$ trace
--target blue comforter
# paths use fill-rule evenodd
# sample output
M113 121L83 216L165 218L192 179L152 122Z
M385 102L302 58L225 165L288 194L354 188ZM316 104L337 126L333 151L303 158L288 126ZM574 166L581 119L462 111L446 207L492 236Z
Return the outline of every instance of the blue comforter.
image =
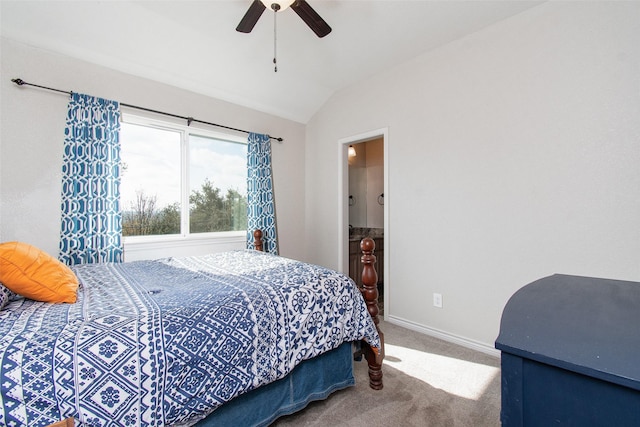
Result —
M343 342L365 339L376 348L380 346L379 338L360 292L349 278L332 270L254 251L238 251L211 255L125 263L78 266L74 269L81 283L76 304L49 304L16 297L0 313L0 426L43 426L66 417L75 417L79 426L137 426L192 425L225 402L243 393L286 376L298 363L337 347Z

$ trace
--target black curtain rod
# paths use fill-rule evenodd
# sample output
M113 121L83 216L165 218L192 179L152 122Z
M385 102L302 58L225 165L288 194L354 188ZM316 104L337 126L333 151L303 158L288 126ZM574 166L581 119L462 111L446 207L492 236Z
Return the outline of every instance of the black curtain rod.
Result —
M160 111L124 103L121 102L120 105L127 107L145 111L159 114L176 118L186 120L188 126L194 122L214 126L248 134L252 132L244 130L226 126L196 119L192 117L188 117ZM19 78L17 78L10 80L20 86L26 85L66 94L68 95L72 95L73 91L66 91L48 87L26 82ZM267 135L270 138L282 142L284 138L278 137L274 137Z

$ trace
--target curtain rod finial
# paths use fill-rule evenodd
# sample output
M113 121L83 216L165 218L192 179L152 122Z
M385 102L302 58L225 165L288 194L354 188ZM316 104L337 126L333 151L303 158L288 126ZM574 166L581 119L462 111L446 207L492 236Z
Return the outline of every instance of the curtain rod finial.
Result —
M25 83L22 79L18 78L14 78L16 79L12 79L11 81L20 86L24 85Z

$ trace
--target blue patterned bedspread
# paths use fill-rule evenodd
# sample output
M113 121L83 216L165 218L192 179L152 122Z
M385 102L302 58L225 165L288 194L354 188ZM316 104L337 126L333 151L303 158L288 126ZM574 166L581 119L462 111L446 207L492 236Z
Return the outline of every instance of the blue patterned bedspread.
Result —
M0 426L43 426L66 417L75 417L79 426L138 426L191 425L225 402L242 393L286 376L299 362L335 348L343 342L364 339L379 348L379 338L360 292L349 278L332 270L254 251L237 251L204 256L113 264L78 266L74 268L81 282L77 304L48 304L15 297L0 313Z

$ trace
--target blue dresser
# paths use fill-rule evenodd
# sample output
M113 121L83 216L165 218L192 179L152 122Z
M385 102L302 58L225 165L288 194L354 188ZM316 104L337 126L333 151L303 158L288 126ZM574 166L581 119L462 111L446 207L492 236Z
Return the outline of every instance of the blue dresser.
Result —
M517 426L640 426L640 283L564 275L553 275L526 285L511 297L503 312L500 330L495 346L501 353L502 378L501 382L502 398L501 421L504 427Z

